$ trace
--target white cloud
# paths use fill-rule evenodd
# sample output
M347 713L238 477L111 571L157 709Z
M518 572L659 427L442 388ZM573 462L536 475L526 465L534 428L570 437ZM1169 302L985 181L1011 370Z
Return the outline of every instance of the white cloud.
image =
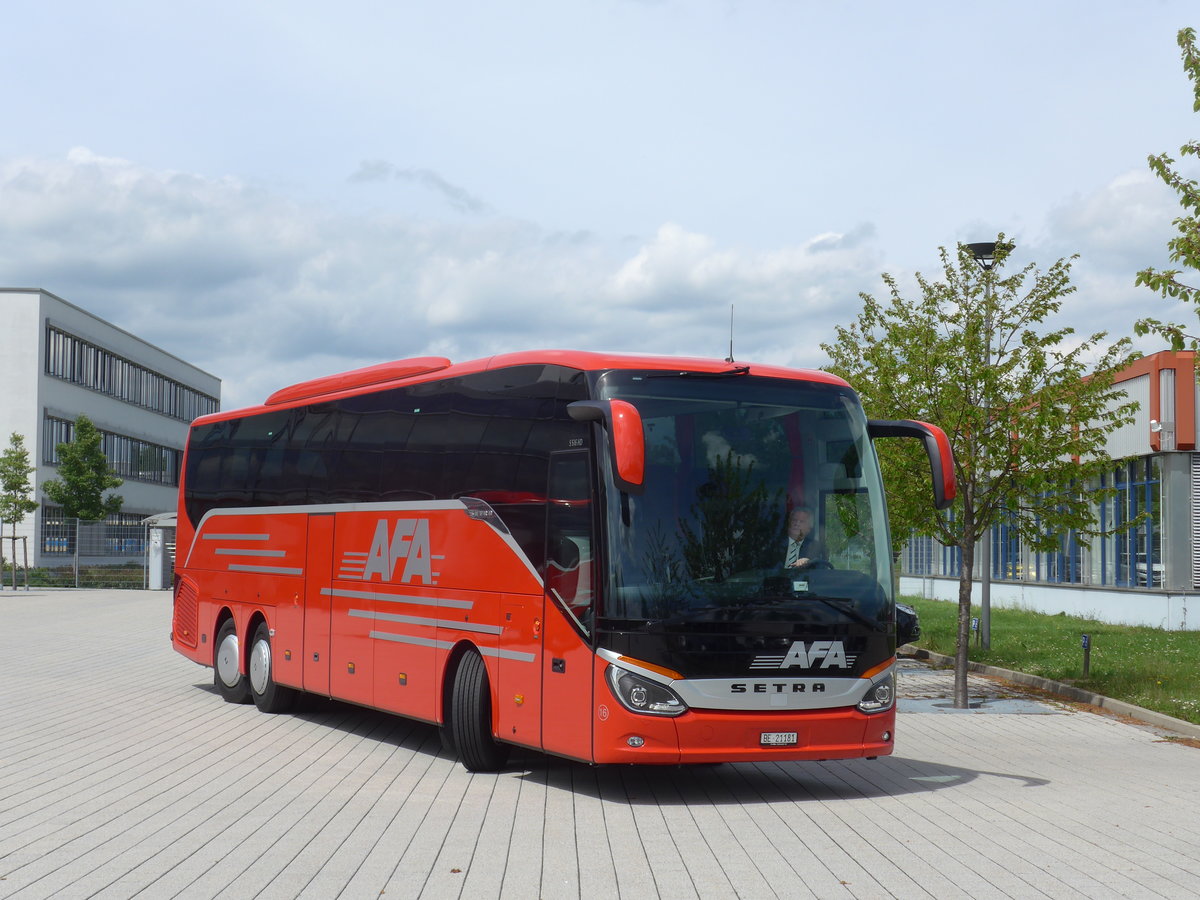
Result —
M729 345L730 309L733 305L736 358L788 365L819 366L826 361L818 346L859 313L859 291L882 295L885 263L870 223L843 232L822 232L799 244L760 250L729 246L677 223L665 223L646 239L611 240L590 232L555 232L530 223L484 215L451 223L299 203L273 190L234 179L164 171L75 149L64 158L0 159L0 281L8 285L44 287L224 378L226 406L256 403L280 386L331 372L408 356L443 355L458 360L521 349L556 347L724 357ZM1163 264L1176 200L1149 176L1133 172L1056 206L1041 237L1012 236L1019 246L1014 264L1034 259L1044 268L1060 256L1081 253L1073 272L1078 291L1066 299L1059 321L1087 334L1103 329L1122 337L1142 314L1193 322L1194 311L1173 309L1132 282L1137 268Z
M1055 323L1071 325L1080 335L1106 330L1111 339L1133 335L1133 323L1144 316L1193 323L1197 311L1164 299L1144 287L1135 286L1136 272L1148 267L1168 268L1167 243L1174 233L1171 222L1181 213L1177 197L1146 169L1122 173L1092 192L1072 196L1052 207L1041 235L1018 252L1045 265L1062 256L1080 254L1072 269L1072 282L1078 290L1067 298ZM1136 340L1137 347L1147 353L1165 348L1161 339L1150 337Z
M878 279L882 256L861 236L871 232L865 225L850 237L824 234L802 246L763 251L719 248L712 239L668 223L612 276L610 287L615 303L626 309L637 309L658 336L682 336L669 351L715 356L726 352L731 305L734 309L735 352L738 357L779 363L815 366L824 360L818 344L832 337L834 325L853 317L859 309L858 294Z
M528 223L489 217L452 225L379 214L348 214L298 203L258 186L232 179L158 170L76 149L63 159L23 158L0 161L0 271L6 284L44 287L224 378L227 406L254 403L284 384L343 369L406 356L444 355L460 359L539 346L716 356L727 352L730 304L735 305L737 357L777 363L820 364L819 342L830 338L833 325L857 311L856 293L877 278L880 262L867 226L847 236L823 234L803 246L754 251L719 246L712 238L669 223L635 247L591 234L550 232Z

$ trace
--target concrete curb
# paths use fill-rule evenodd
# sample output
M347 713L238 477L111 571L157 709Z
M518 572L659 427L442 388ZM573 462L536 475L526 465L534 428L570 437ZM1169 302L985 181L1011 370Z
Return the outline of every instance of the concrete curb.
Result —
M1097 707L1116 714L1129 717L1149 725L1174 732L1193 739L1200 739L1200 725L1077 688L1073 686L1021 672L968 661L969 670L978 674L1000 678L1018 684L1032 687L1063 698ZM954 667L955 658L914 647L911 655L918 659L928 660L936 665Z

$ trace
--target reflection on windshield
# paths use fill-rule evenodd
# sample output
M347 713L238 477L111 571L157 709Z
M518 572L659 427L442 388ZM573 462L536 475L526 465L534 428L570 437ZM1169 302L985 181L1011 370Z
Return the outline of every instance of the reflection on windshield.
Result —
M735 459L732 450L722 457L718 456L708 468L707 479L698 488L687 517L679 518L678 530L685 567L690 581L722 583L738 572L771 566L778 555L776 545L781 532L782 492L777 489L769 494L767 484L756 473L754 460Z
M742 617L747 609L775 611L771 614L795 620L800 609L823 620L877 623L889 615L891 571L880 485L861 410L852 392L836 386L770 379L643 378L631 373L612 373L601 383L605 396L626 399L639 408L647 436L645 493L621 498L622 510L610 510L608 529L613 556L604 614L610 618L656 620Z

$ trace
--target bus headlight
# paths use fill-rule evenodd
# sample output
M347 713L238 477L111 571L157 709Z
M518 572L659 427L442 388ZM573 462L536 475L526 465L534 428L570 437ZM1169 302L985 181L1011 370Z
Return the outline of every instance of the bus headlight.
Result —
M873 684L866 694L858 704L858 710L867 713L873 713L885 711L893 706L895 698L895 678L893 673L889 672L889 674Z
M631 711L637 713L664 716L677 716L688 710L686 704L669 688L620 667L611 665L606 669L606 676L611 690L621 704Z

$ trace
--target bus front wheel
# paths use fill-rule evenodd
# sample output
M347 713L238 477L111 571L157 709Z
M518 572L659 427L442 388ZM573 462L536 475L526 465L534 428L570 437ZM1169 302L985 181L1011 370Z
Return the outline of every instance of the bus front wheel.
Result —
M465 768L472 772L498 771L507 761L510 749L508 745L498 743L491 734L491 698L489 681L485 664L477 652L466 652L460 661L455 675L451 715L453 743Z
M213 666L214 670L214 686L225 701L232 703L247 703L250 699L250 690L247 678L240 673L240 644L237 632L236 624L231 617L223 622L218 630L215 646Z
M273 678L270 630L266 622L260 622L256 630L251 647L249 662L249 678L250 692L255 704L260 711L270 713L284 712L292 706L296 693L293 689L278 685Z

